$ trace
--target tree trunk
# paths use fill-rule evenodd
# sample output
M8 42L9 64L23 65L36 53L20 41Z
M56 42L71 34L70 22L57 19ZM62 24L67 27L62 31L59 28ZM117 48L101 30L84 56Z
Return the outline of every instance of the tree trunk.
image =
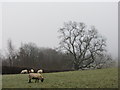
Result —
M74 63L74 68L75 70L79 70L79 63L77 62Z

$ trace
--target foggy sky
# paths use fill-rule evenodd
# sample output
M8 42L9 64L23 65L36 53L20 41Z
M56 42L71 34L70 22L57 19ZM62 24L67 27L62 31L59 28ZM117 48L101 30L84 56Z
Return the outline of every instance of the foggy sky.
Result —
M59 40L58 38L59 34L57 31L58 31L60 27L62 27L64 22L72 21L83 22L89 27L93 25L95 26L100 34L107 38L107 46L108 52L109 52L115 57L119 56L118 55L118 17L117 2L115 3L111 2L101 2L97 3L93 2L84 2L86 3L80 2L73 2L75 3L69 2L61 2L57 3L53 2L49 2L43 3L44 2L34 3L27 3L23 2L25 3L3 3L2 16L2 30L3 28L2 35L3 45L2 45L4 49L7 47L7 40L10 38L13 42L17 49L20 46L21 42L25 43L32 42L36 44L40 47L48 47L53 48L58 46Z

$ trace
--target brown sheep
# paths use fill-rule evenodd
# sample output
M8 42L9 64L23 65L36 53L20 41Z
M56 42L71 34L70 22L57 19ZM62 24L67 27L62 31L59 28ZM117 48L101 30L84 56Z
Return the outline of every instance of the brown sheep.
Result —
M44 77L39 73L29 73L29 81L27 82L31 83L31 79L35 79L35 84L38 80L38 83L40 79L42 83L44 81Z

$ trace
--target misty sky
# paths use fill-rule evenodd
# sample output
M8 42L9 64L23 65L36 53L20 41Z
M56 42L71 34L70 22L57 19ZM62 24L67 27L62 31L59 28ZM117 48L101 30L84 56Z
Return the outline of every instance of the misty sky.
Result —
M3 46L4 50L6 48L7 40L10 38L13 42L17 49L20 46L21 42L25 43L32 42L36 44L40 47L49 47L54 48L58 46L59 40L58 38L59 34L57 31L58 31L60 27L62 27L64 22L72 21L83 22L89 27L93 25L96 27L99 33L107 38L107 48L108 50L111 54L112 55L116 57L118 56L118 17L117 2L115 3L111 2L101 2L97 3L93 2L84 2L86 3L78 2L71 3L69 2L57 2L59 3L51 2L40 2L36 3L3 3L2 16L2 27L3 29L2 34Z

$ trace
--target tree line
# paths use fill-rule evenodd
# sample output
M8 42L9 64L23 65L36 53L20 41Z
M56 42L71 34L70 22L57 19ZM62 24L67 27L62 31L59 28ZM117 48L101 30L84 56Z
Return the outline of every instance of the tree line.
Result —
M37 45L33 43L21 44L20 48L17 51L12 44L12 41L10 40L8 40L8 52L6 56L6 57L3 58L2 62L2 66L17 67L24 67L22 68L26 67L35 69L39 69L54 70L60 70L71 69L72 65L72 60L71 56L66 55L68 54L64 54L62 53L57 51L57 50L49 48L41 48L37 46Z
M99 34L96 28L92 26L90 29L87 29L85 23L75 22L69 21L71 22L66 22L63 27L59 29L60 37L59 35L60 41L59 46L57 49L47 48L43 48L39 47L34 43L21 43L21 46L17 49L15 49L14 44L13 46L12 40L9 39L7 45L7 54L5 55L0 54L0 58L2 61L2 66L15 67L19 67L24 68L24 67L36 69L40 69L39 68L47 70L78 70L91 69L104 68L113 66L115 62L112 59L111 55L108 54L106 48L106 40L103 36Z

